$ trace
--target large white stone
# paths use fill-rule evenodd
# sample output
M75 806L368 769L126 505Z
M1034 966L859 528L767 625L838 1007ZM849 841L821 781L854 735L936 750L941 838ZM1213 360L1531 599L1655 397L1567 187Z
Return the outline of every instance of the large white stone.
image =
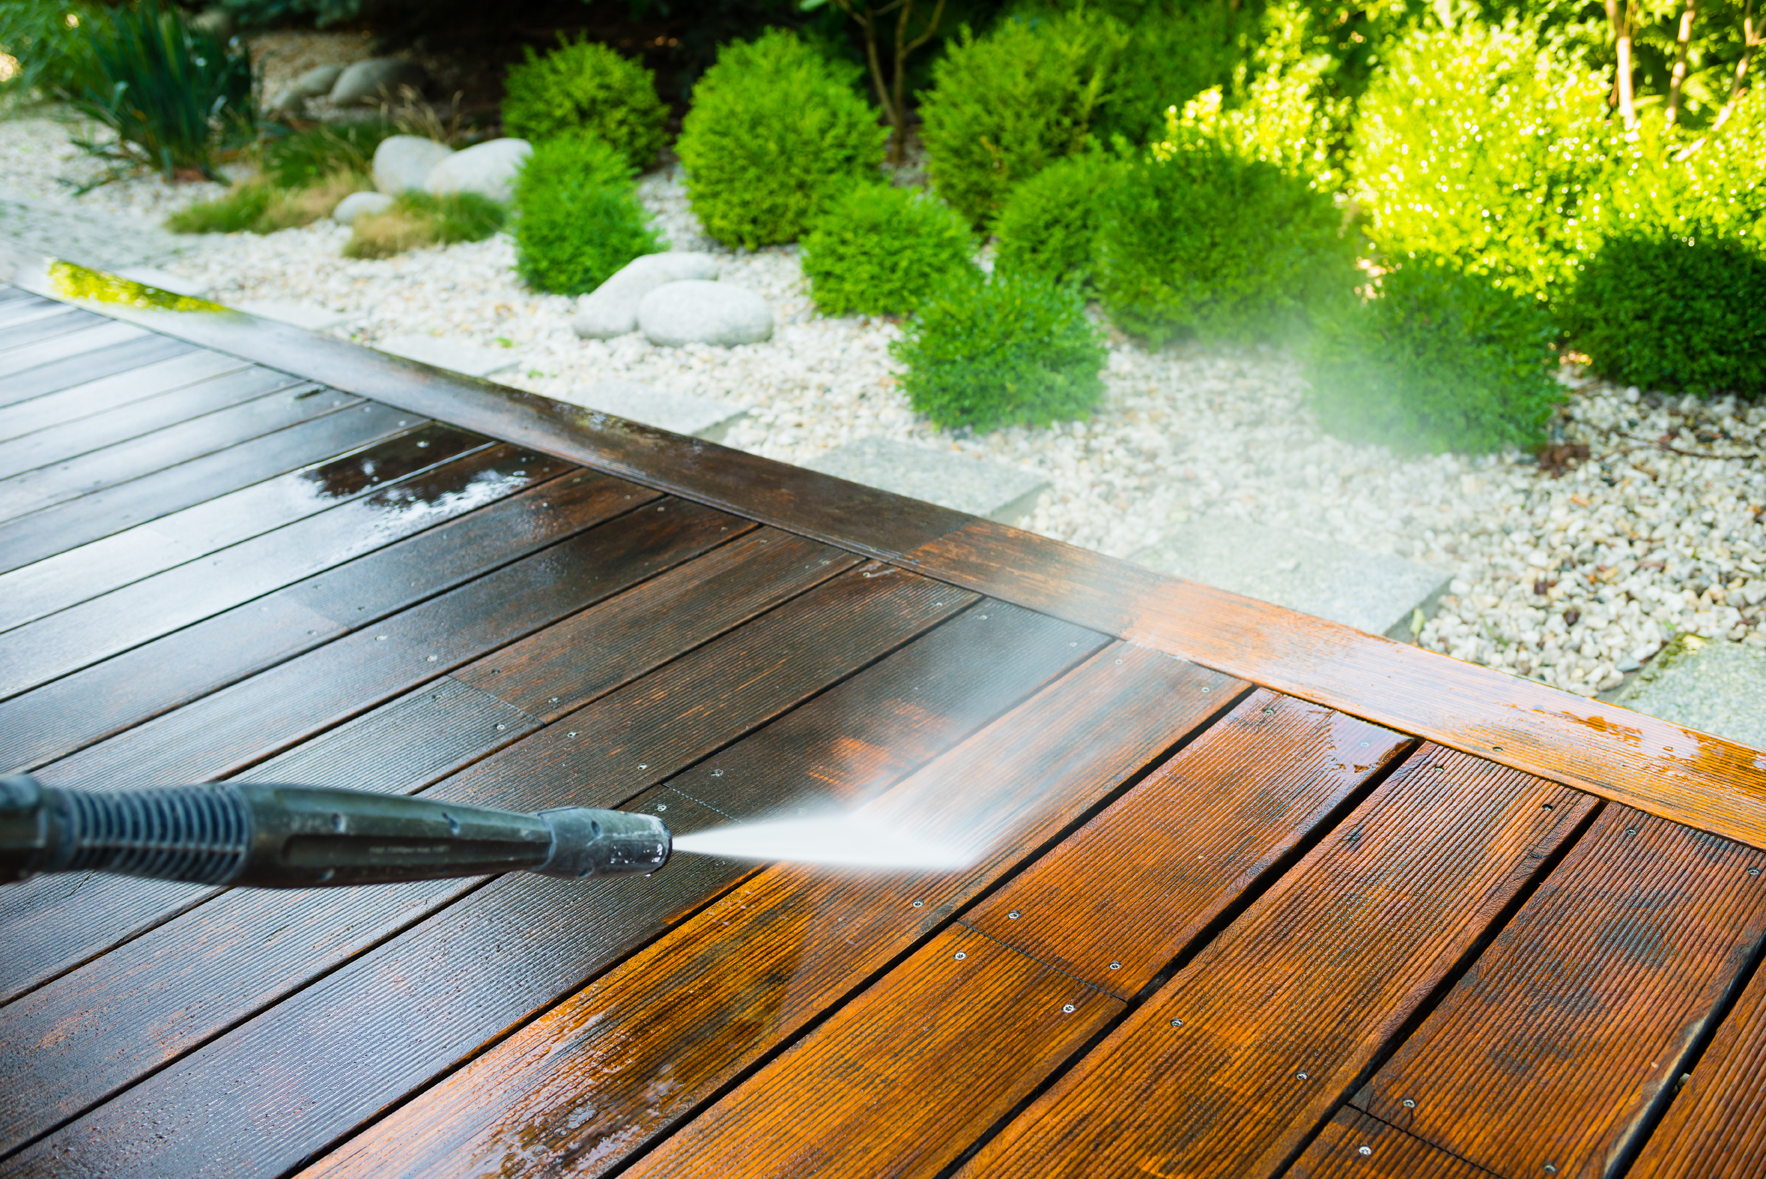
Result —
M610 379L554 395L559 400L681 434L721 442L734 424L746 416L746 410L720 401L619 379Z
M775 324L771 309L762 297L746 288L714 281L692 280L664 284L646 295L638 306L638 327L651 343L664 346L678 346L695 343L731 346L761 342L771 338Z
M400 135L390 137L378 144L373 158L372 173L376 187L380 192L393 195L409 190L422 190L431 170L455 153L445 145L423 137Z
M370 105L401 100L405 87L421 91L428 81L426 71L418 63L396 58L377 58L355 63L345 68L337 78L329 93L330 101L338 105L364 104Z
M482 377L514 367L520 363L520 357L505 349L489 349L448 339L424 335L393 335L375 344L376 350L468 375Z
M299 97L310 98L326 97L330 94L343 71L343 67L338 65L320 65L303 72L287 88Z
M592 292L579 299L571 327L582 338L605 339L636 331L638 304L650 292L667 283L695 279L714 280L719 272L717 260L709 254L673 251L642 256L627 264Z
M436 195L472 191L503 204L513 200L513 184L517 171L533 150L529 141L517 138L502 138L485 142L457 152L443 159L428 173L424 186L427 191Z
M383 192L357 192L344 197L334 209L331 215L333 220L344 225L351 225L359 217L384 211L394 203L394 197Z

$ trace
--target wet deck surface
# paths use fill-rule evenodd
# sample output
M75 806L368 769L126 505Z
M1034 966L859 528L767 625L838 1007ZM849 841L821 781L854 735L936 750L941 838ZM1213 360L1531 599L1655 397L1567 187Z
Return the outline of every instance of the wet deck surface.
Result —
M0 1176L488 1175L1757 1176L1765 1172L1766 754L937 509L240 318L96 304L90 312L0 284L0 766L86 789L236 778L398 791L525 810L570 803L653 811L678 831L851 807L985 852L960 872L868 875L680 856L655 878L568 882L526 875L301 894L201 888L109 877L49 877L0 891Z

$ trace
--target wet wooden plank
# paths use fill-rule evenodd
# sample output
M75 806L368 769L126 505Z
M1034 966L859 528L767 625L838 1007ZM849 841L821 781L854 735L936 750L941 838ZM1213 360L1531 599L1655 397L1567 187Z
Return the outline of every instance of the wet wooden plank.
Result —
M935 577L1166 651L1294 695L1515 768L1566 783L1650 813L1766 849L1766 757L1741 745L1624 709L1277 608L980 519L903 556L903 563Z
M1286 1173L1287 1179L1487 1179L1492 1174L1387 1124L1351 1108L1343 1108L1327 1123L1295 1164Z
M69 307L0 325L0 353L43 340L106 322L105 318Z
M337 409L360 403L359 399L260 368L251 368L209 379L99 415L40 430L0 444L0 510L10 516L131 479L305 419L288 415L298 409L310 417L321 405ZM37 471L55 463L53 472Z
M159 335L150 335L91 353L59 361L24 373L8 376L0 388L0 406L8 406L105 377L124 373L166 359L199 351L195 347L183 341Z
M285 1169L470 1052L501 1029L554 998L750 870L711 858L687 857L658 877L565 881L525 875L502 877L231 1031L16 1156L16 1172L135 1174L268 1174ZM433 788L426 796L483 801L523 810L569 802L606 806L687 765L967 604L971 598L897 570L836 579ZM681 796L653 804L685 831L722 818ZM188 1093L210 1090L222 1074L233 1097L227 1111L191 1108ZM788 656L762 669L745 657L759 649ZM368 1042L399 1046L364 1062L360 1048ZM167 1110L146 1115L160 1126L137 1140L141 1110ZM296 1057L304 1062L297 1078L269 1064ZM242 1137L231 1123L235 1117L258 1128ZM456 880L456 897L472 887Z
M46 394L0 409L0 439L9 439L103 413L183 387L191 383L250 368L247 361L215 352L190 351L119 374L84 383L59 392Z
M1091 822L965 917L966 924L1117 997L1131 998L1169 966L1247 893L1281 868L1308 833L1329 826L1365 789L1414 745L1413 739L1305 702L1260 689Z
M839 759L845 781L832 797L945 836L967 837L987 851L966 871L858 875L784 866L767 870L333 1152L314 1167L311 1175L404 1175L446 1170L519 1176L549 1173L560 1165L585 1176L613 1171L858 988L878 971L946 924L952 915L1110 796L1121 781L1205 723L1241 685L1203 669L1115 643L894 787L847 750L884 743L835 723L824 729L820 748ZM718 754L715 763L765 765L765 750L745 759L740 748ZM815 749L804 728L782 732L784 750ZM824 778L810 759L806 793ZM779 809L777 799L755 801L757 814ZM975 620L983 635L1000 619ZM910 708L917 694L896 690Z
M1766 930L1766 879L1758 875L1766 858L1754 849L1622 807L1610 806L1441 1003L1353 1100L1357 1108L1499 1174L1617 1175L1635 1152L1727 997L1756 959Z
M1106 1038L1010 1123L961 1170L964 1175L1188 1174L1195 1176L1272 1176L1287 1167L1410 1018L1503 915L1540 864L1578 831L1596 800L1552 783L1425 744L1321 842Z
M138 327L119 322L105 322L0 354L0 378L7 378L58 362L84 356L115 345L143 339L147 333Z

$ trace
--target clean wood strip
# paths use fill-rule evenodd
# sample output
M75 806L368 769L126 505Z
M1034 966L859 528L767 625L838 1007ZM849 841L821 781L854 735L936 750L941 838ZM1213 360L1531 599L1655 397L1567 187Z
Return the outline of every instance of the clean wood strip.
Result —
M0 704L0 767L31 769L356 629L656 498L653 492L582 470L543 480L549 465L538 459L525 465L534 486L475 509L463 494L481 468L471 462L443 467L422 478L433 486L418 497L436 506L423 531L321 571L310 578L177 631Z
M657 877L564 881L522 874L501 878L193 1053L29 1149L12 1163L18 1173L189 1174L206 1167L237 1175L270 1174L286 1169L540 1006L545 1005L751 869L704 857L687 857ZM875 567L837 578L433 788L427 795L527 810L566 803L612 805L649 780L673 773L971 602L972 597L903 572ZM722 819L678 794L656 803L682 831ZM221 1083L235 1094L227 1110L191 1108L188 1095ZM332 926L362 924L321 895ZM270 1062L301 1058L302 1078L291 1077ZM363 1043L391 1046L364 1062ZM758 667L753 657L763 650L782 655ZM157 1128L136 1137L148 1109ZM471 884L453 881L457 896Z
M585 1176L610 1172L858 988L869 976L946 924L952 914L1019 865L1142 766L1203 724L1242 684L1149 651L1115 643L887 792L856 765L835 797L913 820L918 828L969 837L987 849L978 864L962 872L857 875L788 867L769 869L333 1152L311 1170L312 1176L500 1173L508 1179L566 1169ZM848 763L852 746L883 745L861 732L850 743L836 724L825 731L822 745ZM765 765L766 757L742 758L720 753L716 763ZM784 732L785 751L804 746L797 732ZM909 719L918 693L899 693ZM1000 608L987 602L961 620ZM756 800L757 813L779 808Z
M0 361L4 360L4 352L26 345L106 322L103 317L65 306L58 313L53 311L0 325Z
M1756 850L1622 807L1611 806L1448 995L1353 1101L1358 1108L1500 1175L1616 1175L1713 1018L1766 936L1766 857Z
M139 340L147 334L143 329L124 323L104 322L50 339L11 350L0 355L0 378L12 377L54 363L96 352L114 345Z
M1343 1108L1326 1124L1298 1161L1286 1173L1288 1179L1487 1179L1491 1173L1351 1108Z
M1415 743L1412 739L1306 702L1260 689L1046 857L1041 858L963 920L980 931L1124 1000L1136 995L1312 830L1330 820L1373 775L1383 772Z
M11 326L28 322L48 316L65 314L72 309L71 305L42 299L20 292L15 288L9 288L13 293L0 300L0 326Z
M7 377L0 385L0 406L8 406L101 378L124 373L169 358L198 351L186 342L160 335L150 335L88 354L56 362L28 372Z
M980 519L903 557L904 563L936 577L1159 649L1326 706L1758 847L1766 847L1766 754L1638 713L1271 606Z
M122 407L203 380L249 368L248 362L215 352L191 351L126 372L92 381L0 409L0 439L10 439L91 416L107 413Z
M1545 858L1575 833L1597 801L1552 783L1426 745L1115 1031L1007 1126L960 1172L966 1176L1136 1174L1251 1177L1279 1174L1337 1107L1405 1022L1473 948Z

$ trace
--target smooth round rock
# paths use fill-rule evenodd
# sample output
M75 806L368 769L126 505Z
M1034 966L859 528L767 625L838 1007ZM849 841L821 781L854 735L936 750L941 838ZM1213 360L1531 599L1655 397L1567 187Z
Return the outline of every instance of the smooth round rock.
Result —
M297 92L293 86L281 88L268 102L266 109L275 112L296 115L303 113L305 108L305 97Z
M581 338L606 339L629 333L637 329L638 305L652 291L670 282L715 279L719 272L718 262L712 255L685 251L671 251L638 257L611 276L592 292L580 298L570 327Z
M771 338L775 322L769 305L757 294L742 287L705 280L671 282L652 291L638 305L638 328L651 343L663 346L678 346L695 343L729 346L761 342Z
M383 140L376 149L372 163L372 176L378 191L394 195L409 190L423 190L429 175L435 167L455 153L445 145L423 137L400 135Z
M331 93L343 71L343 67L336 65L321 65L304 72L286 88L301 97L310 98L326 97Z
M390 207L394 202L394 197L378 192L357 192L344 197L335 208L331 215L333 220L341 224L350 225L359 217L381 212Z
M377 58L355 63L342 70L329 93L330 101L338 105L364 104L372 105L384 102L395 102L403 97L401 92L406 86L421 91L428 82L426 71L417 63L397 58Z
M189 23L191 28L211 34L224 42L232 37L236 29L236 22L233 13L221 7L212 7L190 19Z
M440 161L428 174L423 187L433 195L466 192L473 192L502 203L513 201L513 183L516 174L533 149L528 140L516 138L501 138L488 141L457 152Z

